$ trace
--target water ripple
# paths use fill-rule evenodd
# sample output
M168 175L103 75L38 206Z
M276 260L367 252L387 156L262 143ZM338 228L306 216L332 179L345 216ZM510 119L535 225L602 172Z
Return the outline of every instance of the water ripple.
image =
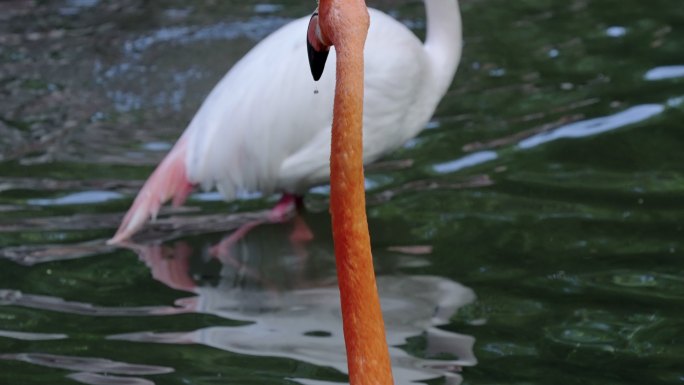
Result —
M612 26L608 28L607 28L605 32L607 36L616 38L624 36L627 32L627 28L620 26Z
M521 141L517 146L522 149L528 149L545 143L564 138L580 138L598 134L644 121L663 112L665 107L659 104L646 104L632 107L624 111L608 116L581 121L566 125L552 131L540 133Z
M200 344L231 352L261 357L279 357L293 359L323 367L332 367L343 373L347 371L338 288L334 283L322 284L312 277L304 277L300 272L308 258L307 250L314 249L325 254L319 262L326 261L334 268L334 257L323 250L331 250L330 239L316 236L313 241L324 244L303 249L293 248L289 237L283 237L282 244L271 239L268 246L253 233L234 244L230 235L217 245L206 247L211 256L223 261L218 284L213 277L211 285L199 284L190 271L193 247L185 241L177 241L173 247L156 245L149 246L137 245L131 246L152 270L153 277L171 288L197 293L197 297L182 299L177 303L189 311L217 316L228 320L249 322L238 326L212 326L189 331L164 333L144 331L112 335L107 339L149 343L178 344ZM448 322L458 309L474 300L474 292L453 281L435 276L381 276L377 279L387 331L387 338L398 384L410 384L414 381L443 377L451 384L461 383L461 367L474 365L478 362L473 353L475 339L471 336L442 330L437 327ZM426 341L425 358L415 357L402 348L412 338L423 335ZM284 289L276 280L281 276L297 278ZM297 256L299 263L288 263L288 249ZM276 277L264 273L273 269L278 272ZM268 230L257 228L256 233Z
M609 291L619 292L634 298L640 297L645 298L659 299L680 300L684 300L684 278L678 275L655 272L611 271L592 274L582 276L581 279L587 286Z
M113 376L109 374L103 375L103 374L84 372L70 374L66 377L81 383L92 385L154 385L155 383L149 380L141 378Z
M108 359L87 357L57 355L40 353L17 353L15 354L0 354L0 359L19 361L46 367L63 369L81 372L98 373L109 373L123 375L148 375L165 374L174 372L174 369L168 367L136 364L114 361Z
M497 153L492 151L482 151L467 155L461 158L451 161L434 165L432 167L435 172L442 174L451 173L470 167L491 161L497 159L498 157Z
M114 248L103 244L100 240L93 242L75 243L63 245L44 245L11 247L0 249L0 258L4 258L25 266L31 266L36 264L67 260L78 259L94 256L113 250Z
M180 308L164 306L122 307L102 307L87 303L66 301L57 297L39 295L25 294L17 290L0 289L0 306L19 306L36 309L54 311L72 314L95 316L140 316L165 315L186 313L187 310Z
M112 335L107 339L149 343L180 344L195 343L245 355L290 358L324 367L331 366L343 373L347 372L341 317L339 313L339 293L337 287L305 289L276 294L267 291L233 290L204 286L194 289L200 294L198 298L185 302L198 312L212 314L232 320L249 321L248 325L233 327L209 327L185 333L158 333L149 331ZM434 326L447 322L458 308L474 299L474 295L469 289L448 280L437 277L381 277L378 283L397 384L410 384L415 381L444 376L454 384L460 383L460 368L478 363L472 351L475 340L470 336L442 330ZM426 355L433 357L448 356L452 359L425 359L412 356L398 346L406 345L408 338L423 334L427 337Z
M650 70L644 75L644 79L652 81L662 80L676 78L684 77L684 65L674 65L672 66L663 66L654 68Z
M49 199L28 199L26 204L40 206L52 206L75 205L92 204L103 203L112 200L121 199L124 197L121 193L110 191L85 191L69 194L61 197Z
M42 341L64 339L69 337L64 334L35 333L12 331L0 330L0 337L4 337L9 338L26 341Z

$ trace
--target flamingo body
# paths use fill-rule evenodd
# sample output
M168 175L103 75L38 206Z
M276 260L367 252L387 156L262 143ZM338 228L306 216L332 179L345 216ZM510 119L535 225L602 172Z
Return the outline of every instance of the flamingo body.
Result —
M318 83L313 83L307 61L305 36L310 17L305 17L289 23L267 37L246 54L223 78L210 93L175 146L145 184L111 242L117 242L126 239L141 227L149 217L154 217L162 204L173 197L174 204L182 203L190 190L188 186L199 185L204 189L217 188L227 200L233 200L242 193L259 191L268 194L276 191L301 194L314 185L326 182L330 174L331 128L335 79L336 53L332 48L326 69ZM378 10L369 9L371 23L365 48L365 94L363 118L363 161L367 164L396 148L422 131L451 82L461 54L461 22L456 0L426 0L428 36L425 45L405 26Z

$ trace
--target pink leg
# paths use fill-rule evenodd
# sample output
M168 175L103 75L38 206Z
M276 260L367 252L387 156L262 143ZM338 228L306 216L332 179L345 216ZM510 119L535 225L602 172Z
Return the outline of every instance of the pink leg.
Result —
M269 221L272 223L277 223L284 222L286 218L288 213L289 213L298 207L301 200L301 198L291 194L285 192L277 204L271 210L269 214Z
M294 227L289 237L290 243L298 258L299 272L302 273L305 271L306 263L309 258L309 251L306 246L314 239L314 235L302 216L298 214L294 219L293 223ZM300 279L301 282L304 279Z
M210 255L211 255L217 258L223 263L228 264L234 267L238 267L242 264L231 255L230 250L239 240L243 238L254 228L266 222L262 220L256 220L243 225L228 236L222 239L223 240L210 248Z
M238 263L230 255L230 250L237 242L243 238L254 228L265 223L282 223L287 221L290 213L301 207L301 198L291 194L285 193L276 205L270 211L266 220L255 220L247 223L241 226L230 235L211 248L211 254L226 263L233 264ZM297 235L306 237L306 234L302 235Z
M304 245L309 242L313 240L314 236L313 232L306 223L301 215L297 215L294 219L294 228L292 232L289 237L291 244L296 247L300 245Z

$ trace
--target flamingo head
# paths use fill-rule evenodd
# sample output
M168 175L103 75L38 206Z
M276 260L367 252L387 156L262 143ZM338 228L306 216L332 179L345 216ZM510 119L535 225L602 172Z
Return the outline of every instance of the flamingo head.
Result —
M370 23L368 11L364 0L320 0L319 6L311 17L307 31L307 48L310 67L314 80L319 80L322 75L329 52L331 46L342 42L354 36L361 36L364 40Z
M317 9L311 17L307 31L307 48L310 67L312 75L315 81L318 81L322 75L329 52L330 48L333 45L323 36L319 22L319 13Z

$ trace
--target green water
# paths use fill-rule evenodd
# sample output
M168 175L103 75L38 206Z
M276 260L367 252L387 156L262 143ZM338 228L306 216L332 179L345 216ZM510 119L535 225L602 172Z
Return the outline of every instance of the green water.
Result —
M543 1L463 0L465 52L456 78L428 130L369 170L369 218L379 282L401 378L428 379L427 383L502 384L684 384L684 252L682 243L684 210L684 6L675 0ZM231 248L220 251L213 247L247 218L228 214L259 212L273 205L269 197L225 204L205 195L192 198L184 210L168 211L130 249L104 246L138 188L221 75L259 39L287 21L311 11L313 4L278 0L265 4L254 1L55 1L0 2L0 384L312 384L345 382L336 315L335 276L324 191L309 194L304 216L283 224L259 226ZM424 34L422 2L398 0L370 3L409 24L420 37ZM315 239L302 245L288 239L298 220L307 223Z

